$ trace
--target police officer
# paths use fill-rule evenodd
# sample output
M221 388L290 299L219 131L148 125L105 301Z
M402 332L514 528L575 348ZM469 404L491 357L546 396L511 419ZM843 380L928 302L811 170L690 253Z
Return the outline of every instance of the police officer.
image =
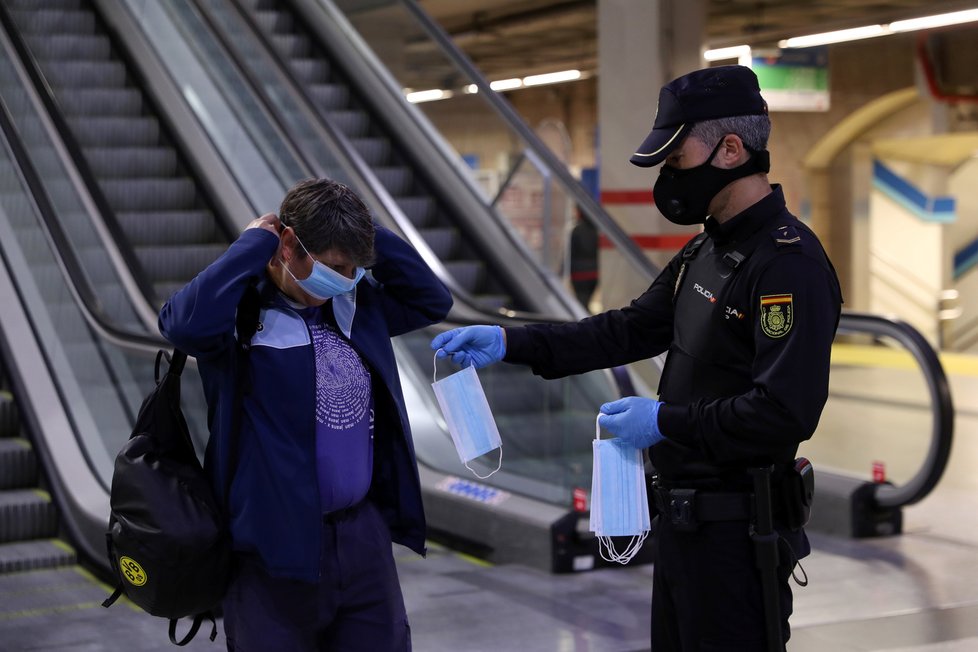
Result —
M798 522L792 531L781 506L790 500L779 481L789 473L799 445L814 433L827 396L831 345L838 324L842 298L837 276L815 234L787 210L781 187L768 183L770 119L754 72L740 65L696 70L662 87L653 129L630 161L643 168L662 164L654 189L654 204L670 222L685 225L705 224L705 231L690 240L642 295L626 306L568 324L534 324L523 327L473 326L448 331L436 337L431 346L461 365L483 366L500 360L530 365L535 373L549 379L624 364L669 352L660 382L658 400L634 395L601 406L600 426L649 453L657 474L652 498L660 509L652 604L652 646L655 651L711 649L765 651L772 619L786 642L793 597L787 581L797 561L811 551ZM766 588L761 581L750 531L753 506L751 468L774 466L773 494L777 568ZM764 620L764 590L775 602L775 618Z

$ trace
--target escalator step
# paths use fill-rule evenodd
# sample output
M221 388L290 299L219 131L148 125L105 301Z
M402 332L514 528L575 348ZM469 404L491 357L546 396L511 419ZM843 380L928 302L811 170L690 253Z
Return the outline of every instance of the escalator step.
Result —
M0 390L0 438L6 438L15 437L20 434L20 414L15 399L9 390Z
M154 281L186 279L191 278L220 256L228 247L223 244L194 244L176 247L146 246L136 247L137 254L147 273Z
M65 88L60 91L61 105L66 113L75 116L137 116L141 114L143 107L143 102L141 94L136 88Z
M459 241L459 234L458 230L452 227L439 227L419 230L421 235L437 257L442 260L450 259L453 256Z
M209 242L215 241L218 237L214 215L206 210L183 210L181 211L163 211L121 212L117 214L119 222L133 246L160 246Z
M35 485L38 479L36 456L29 442L22 438L1 438L0 443L0 490L29 487Z
M83 34L51 34L42 39L35 39L32 45L32 50L38 59L74 59L79 60L108 59L111 51L110 41L104 36Z
M0 544L0 573L9 573L73 565L78 561L76 552L68 545L56 539L43 539L41 540Z
M0 491L0 543L52 537L57 534L57 512L48 495L40 490L26 489Z
M119 88L124 86L126 82L126 69L122 63L115 61L81 61L60 61L55 65L44 65L44 76L55 89L67 88ZM65 107L68 111L71 107ZM33 40L31 46L33 48Z
M297 78L305 84L320 84L329 81L330 68L329 64L326 60L317 58L292 58L289 63Z
M484 276L485 270L484 265L481 261L458 260L454 261L443 261L445 268L459 284L464 289L471 294L476 295L484 280Z
M343 108L349 105L349 90L346 86L338 84L314 84L307 86L307 90L310 94L318 107L325 110L334 110Z
M400 197L395 200L404 213L411 221L415 227L422 228L428 225L435 215L435 204L433 199L429 197Z
M175 175L178 170L176 151L168 147L135 147L131 148L121 147L89 147L83 151L93 173L100 178L111 177L124 178L147 177L167 177Z
M291 14L273 9L271 10L261 10L254 12L255 19L263 31L267 33L278 32L292 32L294 27L294 22Z
M343 134L349 138L356 138L366 136L369 128L369 119L365 112L355 110L342 110L338 111L327 111L328 120L335 125Z
M34 10L35 5L31 3L26 4L32 9L20 9L11 11L12 17L24 32L49 35L55 33L86 34L95 34L95 16L91 12L76 9L64 11L58 8Z
M374 172L382 184L392 196L399 196L408 194L411 191L413 182L413 174L409 168L401 166L402 167L375 167Z
M275 49L281 54L288 59L295 57L307 57L311 52L311 45L309 39L303 35L283 34L277 34L272 37L272 42Z
M158 144L160 140L160 130L158 121L153 117L78 117L67 120L81 147L122 146L153 146Z
M383 165L388 162L391 150L390 143L386 138L356 138L350 140L354 147L368 165L373 166Z
M107 199L117 212L153 211L192 208L196 197L196 185L190 177L174 177L172 178L151 178L105 179L100 184Z

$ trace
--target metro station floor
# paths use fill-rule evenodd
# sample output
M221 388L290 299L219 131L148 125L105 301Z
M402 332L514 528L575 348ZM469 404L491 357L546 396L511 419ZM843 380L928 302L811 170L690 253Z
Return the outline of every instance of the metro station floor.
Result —
M948 366L956 408L955 439L949 466L937 489L918 504L904 509L904 534L888 538L855 540L812 533L813 554L802 562L811 583L805 588L794 586L795 604L789 652L959 652L978 650L978 460L978 377L968 371L957 374ZM631 652L647 649L652 566L603 569L572 575L554 575L516 564L490 566L432 543L427 560L399 547L395 551L412 629L414 651L421 652ZM107 610L98 605L110 590L77 568L0 575L0 651L116 652L172 650L164 622L121 603ZM862 399L856 411L840 408L826 412L824 427L859 434L852 422L883 422L918 397L915 390L867 405ZM203 632L184 650L224 650L223 631L212 644ZM900 441L891 445L894 468L900 468ZM819 460L819 447L814 439L808 455ZM839 444L826 438L823 449Z

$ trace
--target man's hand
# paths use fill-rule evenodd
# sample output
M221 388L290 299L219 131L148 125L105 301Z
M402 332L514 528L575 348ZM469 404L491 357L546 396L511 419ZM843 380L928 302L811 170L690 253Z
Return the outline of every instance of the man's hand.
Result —
M431 348L437 350L438 358L451 357L453 362L463 367L472 366L480 368L499 361L505 356L505 335L503 330L500 326L479 325L458 328L441 333L432 340Z
M245 228L245 230L256 228L261 228L276 234L278 236L280 236L281 227L281 223L278 217L273 213L268 213L251 221Z
M600 409L599 425L637 449L648 448L666 439L659 430L657 418L660 407L662 403L652 399L633 396L624 398L602 405Z

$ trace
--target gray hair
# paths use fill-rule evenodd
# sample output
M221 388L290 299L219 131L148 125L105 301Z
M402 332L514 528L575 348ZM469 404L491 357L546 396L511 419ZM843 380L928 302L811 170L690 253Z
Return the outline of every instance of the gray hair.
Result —
M709 120L694 124L689 134L703 142L711 148L717 145L723 137L729 134L734 134L740 137L746 147L753 151L760 151L766 149L771 129L771 123L768 115L745 115Z
M308 179L299 182L289 189L280 207L279 217L283 225L293 228L302 244L313 254L335 249L350 257L354 265L366 267L374 263L374 245L375 229L369 210L360 198L347 186L329 179ZM303 257L304 253L299 247L298 254Z

